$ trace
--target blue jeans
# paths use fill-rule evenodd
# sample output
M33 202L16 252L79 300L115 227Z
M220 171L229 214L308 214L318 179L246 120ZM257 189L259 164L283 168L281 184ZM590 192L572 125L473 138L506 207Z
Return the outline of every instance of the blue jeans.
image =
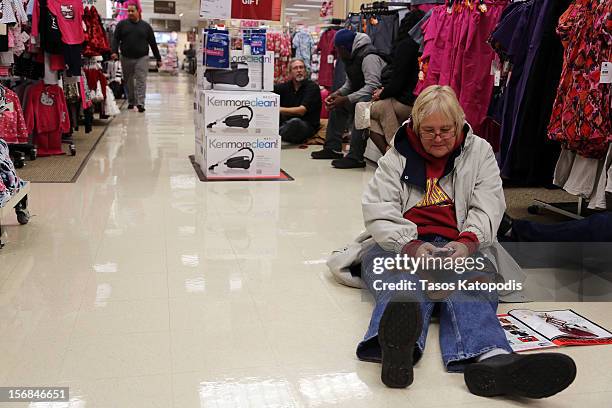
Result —
M445 299L435 302L430 300L423 292L418 281L422 279L416 274L386 270L381 274L374 274L374 258L396 257L396 253L386 251L376 244L362 259L362 278L376 302L364 340L357 347L357 358L368 361L381 361L381 351L378 342L378 328L383 313L388 303L399 292L374 290L374 281L381 279L385 282L399 282L404 280L418 283L415 291L411 291L411 296L420 303L423 325L421 335L416 344L414 358L415 364L423 354L429 324L435 307L439 304L440 320L439 340L444 364L449 372L462 372L467 364L472 362L474 358L488 351L498 348L513 352L496 315L498 301L496 292L456 291ZM448 241L440 237L430 240L437 246L442 246ZM461 277L468 279L468 275Z

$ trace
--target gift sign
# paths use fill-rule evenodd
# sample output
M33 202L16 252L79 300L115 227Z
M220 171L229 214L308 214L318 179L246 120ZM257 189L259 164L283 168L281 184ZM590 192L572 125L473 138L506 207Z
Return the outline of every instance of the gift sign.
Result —
M280 21L281 9L281 0L232 0L231 18L239 19L264 20Z

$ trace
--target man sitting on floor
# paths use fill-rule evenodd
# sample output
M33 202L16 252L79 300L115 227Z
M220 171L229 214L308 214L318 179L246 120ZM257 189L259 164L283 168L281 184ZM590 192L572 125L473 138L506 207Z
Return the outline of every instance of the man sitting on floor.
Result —
M367 34L354 32L347 29L342 29L337 32L334 38L334 46L344 65L347 77L346 81L342 87L326 98L326 107L330 111L325 143L323 149L311 153L312 159L331 159L334 167L339 169L362 168L366 166L364 155L367 142L364 138L364 131L355 129L354 124L355 107L358 102L370 101L374 91L381 87L381 73L386 64L386 56L378 51L373 45ZM342 153L342 138L344 131L347 127L351 127L351 134L350 149L345 158Z
M316 134L320 128L320 115L322 104L320 94L320 90L317 84L307 78L306 66L303 60L296 58L291 61L290 66L290 73L291 79L284 83L275 85L274 92L280 96L280 134L283 141L295 144L301 144Z

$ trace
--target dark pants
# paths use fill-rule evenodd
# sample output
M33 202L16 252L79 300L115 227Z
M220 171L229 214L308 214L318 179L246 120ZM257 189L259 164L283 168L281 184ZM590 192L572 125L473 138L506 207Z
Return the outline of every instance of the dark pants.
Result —
M354 128L354 122L355 104L347 104L339 108L332 110L329 114L328 125L326 135L326 140L324 146L325 149L332 150L336 152L342 152L342 136L346 128L351 129L351 134L350 149L347 157L360 161L364 161L364 154L366 147L367 141L364 137L364 130L358 130ZM365 98L356 102L368 101Z
M581 220L575 220L552 224L544 224L523 220L514 220L512 228L512 238L517 241L524 242L612 242L612 213L607 212L589 216Z
M300 118L294 117L293 118L285 119L281 118L281 122L279 131L281 138L283 141L295 144L301 144L316 134L316 132L310 124Z

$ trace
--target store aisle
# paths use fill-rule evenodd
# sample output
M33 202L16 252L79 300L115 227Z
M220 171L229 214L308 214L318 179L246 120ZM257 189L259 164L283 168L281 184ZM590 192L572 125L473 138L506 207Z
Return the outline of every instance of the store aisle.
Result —
M98 407L352 407L502 407L512 403L502 400L489 401L468 394L461 375L444 374L437 342L437 325L430 328L427 352L415 370L415 383L407 390L387 390L380 381L380 366L357 361L354 351L368 324L372 304L359 291L339 286L330 279L324 261L330 251L347 243L362 230L360 195L373 170L338 171L323 163L310 160L307 150L284 149L281 166L297 180L293 182L200 183L187 157L193 153L192 85L186 77L151 77L146 113L125 112L114 120L76 184L34 184L30 202L33 218L27 227L9 227L8 243L0 255L0 384L23 386L69 386L72 403L52 406L85 408ZM578 380L560 396L532 406L560 407L599 406L612 398L612 373L598 361L611 361L612 347L567 348L579 366ZM594 304L553 304L553 308L572 307L607 327L612 326L608 305ZM530 304L531 309L551 305Z

